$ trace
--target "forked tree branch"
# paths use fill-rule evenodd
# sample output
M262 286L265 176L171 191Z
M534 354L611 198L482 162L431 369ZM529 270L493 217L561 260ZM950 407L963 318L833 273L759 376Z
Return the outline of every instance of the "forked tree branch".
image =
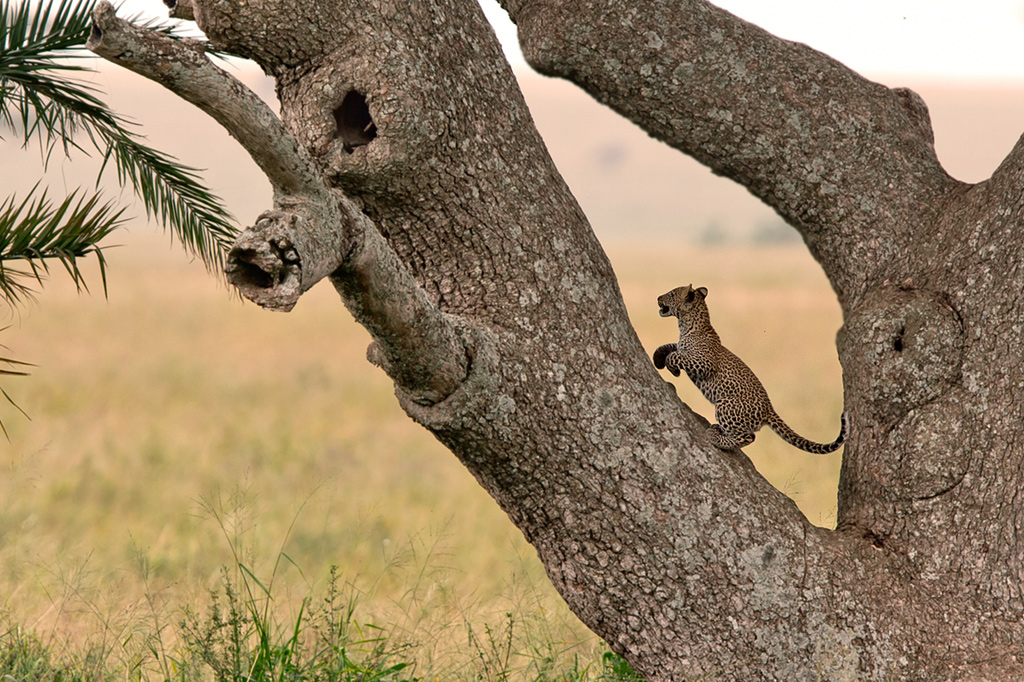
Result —
M920 214L920 205L939 207L941 195L957 185L937 162L928 110L919 96L906 89L893 90L864 78L833 59L805 45L786 41L703 0L657 3L629 12L630 2L596 6L579 0L500 0L519 28L519 41L530 64L540 72L570 80L659 139L693 157L717 173L738 181L801 231L816 258L832 252L836 266L828 272L845 307L845 291L854 298L860 295L861 274L844 271L850 249L876 248L879 263L891 256L892 245L911 236L878 217L879 205Z
M308 154L273 111L246 86L209 61L199 41L167 37L117 18L112 4L102 1L94 11L94 27L88 46L94 53L159 83L209 114L242 144L272 182L276 205L240 236L230 254L226 270L229 280L248 298L269 309L289 311L304 292L329 275L352 313L372 334L377 344L370 358L383 367L415 403L434 404L451 394L466 377L469 362L464 344L455 326L439 312L370 220L350 199L326 184Z
M97 5L93 13L93 30L87 46L93 53L162 85L211 116L239 141L271 181L275 191L290 195L311 195L321 191L323 185L308 156L270 107L242 83L208 59L201 41L185 38L174 38L136 26L115 16L115 7L105 0Z

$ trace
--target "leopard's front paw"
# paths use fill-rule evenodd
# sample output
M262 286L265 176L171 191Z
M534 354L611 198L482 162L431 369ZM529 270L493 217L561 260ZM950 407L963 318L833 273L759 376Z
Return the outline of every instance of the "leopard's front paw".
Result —
M656 349L653 354L653 363L658 370L666 368L666 359L669 355L677 350L677 343L667 343L669 344L664 344ZM672 372L677 376L679 375L678 369Z

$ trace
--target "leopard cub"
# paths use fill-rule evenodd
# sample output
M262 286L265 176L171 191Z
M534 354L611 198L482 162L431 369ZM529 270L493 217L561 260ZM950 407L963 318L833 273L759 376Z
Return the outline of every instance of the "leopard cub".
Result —
M679 342L661 345L653 354L654 365L659 369L667 368L675 377L683 370L707 399L714 404L717 423L707 431L712 444L722 449L742 448L754 441L756 431L766 424L791 445L810 453L825 454L835 451L843 444L848 434L846 414L842 414L840 434L834 442L825 444L813 442L795 433L775 412L764 387L745 363L723 346L711 323L706 303L707 289L703 287L695 289L691 285L677 288L657 298L661 317L675 316L678 320Z

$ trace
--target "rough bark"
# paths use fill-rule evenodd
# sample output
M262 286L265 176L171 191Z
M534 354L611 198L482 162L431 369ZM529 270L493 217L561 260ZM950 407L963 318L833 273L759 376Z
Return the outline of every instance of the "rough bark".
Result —
M354 315L376 338L369 355L393 377L402 407L450 448L523 530L574 612L649 679L840 680L1022 679L1024 543L1024 463L1021 268L1024 214L1024 137L989 181L969 186L949 178L935 158L927 109L918 95L867 81L818 52L777 38L702 1L505 0L529 62L542 73L568 78L657 137L750 188L798 229L831 280L845 316L839 343L851 433L843 458L837 531L815 528L738 453L718 451L701 439L706 426L656 373L629 324L612 270L582 213L552 165L492 33L473 0L369 1L191 0L174 12L193 18L216 46L255 60L277 80L281 121L203 56L199 45L167 41L117 20L108 5L97 9L94 51L153 79L212 113L251 153L275 185L275 206L244 234L232 254L231 276L248 297L285 310L318 279L329 277Z

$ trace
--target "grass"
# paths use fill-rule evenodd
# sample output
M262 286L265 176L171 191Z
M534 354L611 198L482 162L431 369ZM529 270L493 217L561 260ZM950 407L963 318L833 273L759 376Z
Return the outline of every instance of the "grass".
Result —
M333 566L325 583L295 603L274 591L283 566L297 568L288 556L280 553L270 575L261 577L241 562L221 571L220 582L199 605L184 605L180 619L171 626L150 600L148 613L138 613L118 624L106 621L97 629L103 642L69 648L47 642L15 625L0 622L0 680L15 682L101 682L124 680L179 682L352 682L487 681L530 680L534 682L639 682L625 660L606 650L602 654L580 642L566 645L551 639L552 629L544 616L517 605L513 611L471 622L449 594L434 592L435 583L420 572L416 585L395 605L403 611L386 614L387 628L359 618L366 615L366 592L342 578L338 568ZM425 609L431 616L411 616L410 604Z
M22 661L37 660L40 672L15 675L23 680L185 679L185 661L200 661L203 641L220 657L229 655L229 628L212 629L217 608L221 624L236 620L245 638L232 655L251 664L258 644L281 678L284 652L309 664L342 670L341 651L326 651L324 601L332 588L344 597L329 618L346 620L344 656L354 665L406 666L381 679L611 680L616 663L556 596L530 546L456 459L400 411L387 378L363 359L368 336L352 322L328 285L317 287L288 315L270 314L236 300L197 264L187 261L158 238L125 234L126 247L108 251L110 298L79 295L71 284L55 276L34 306L14 313L2 340L19 358L36 365L28 378L6 378L3 386L31 417L29 422L11 408L2 415L11 439L0 452L0 650L26 650ZM679 284L707 285L713 319L724 341L759 373L782 416L804 436L831 441L842 409L841 378L833 338L840 323L838 307L819 269L800 247L673 251L633 244L609 247L638 335L649 350L674 337L674 324L657 316L656 296ZM746 451L769 481L792 496L813 522L832 524L840 456L805 456L766 431ZM712 409L685 379L674 379L683 400L709 417ZM96 661L115 664L95 676Z

